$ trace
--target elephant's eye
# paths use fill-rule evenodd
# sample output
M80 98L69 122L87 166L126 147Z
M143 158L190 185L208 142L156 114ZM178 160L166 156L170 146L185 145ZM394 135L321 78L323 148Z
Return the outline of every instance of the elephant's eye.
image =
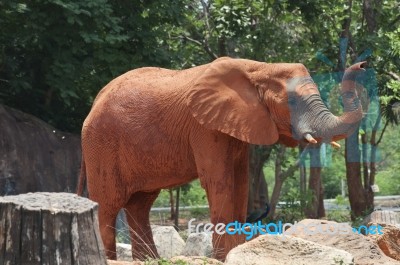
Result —
M294 106L295 108L296 103L296 99L293 97L289 97L288 100L289 107L293 108Z

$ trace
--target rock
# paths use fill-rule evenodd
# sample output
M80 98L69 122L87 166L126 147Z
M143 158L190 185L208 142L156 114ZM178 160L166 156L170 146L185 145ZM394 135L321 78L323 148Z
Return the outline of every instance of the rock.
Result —
M185 243L173 226L160 226L152 225L152 229L153 237L158 253L162 258L169 258L180 255L185 247Z
M132 261L132 252L131 245L129 244L117 243L116 246L117 256L117 260L124 261Z
M374 211L363 220L363 224L369 227L373 225L378 226L378 225L382 226L383 234L381 235L378 234L374 235L368 235L368 237L372 239L386 255L396 260L400 261L400 214L396 212L392 211Z
M380 249L384 252L385 255L394 259L400 261L400 226L398 225L393 225L382 223L381 223L383 234L381 235L377 234L375 235L368 235L368 237L375 241L378 245ZM373 223L369 223L368 226L374 225L376 226L379 224Z
M163 226L151 225L153 237L158 253L161 258L166 258L168 259L175 256L181 255L182 252L185 246L185 243L173 226ZM117 243L117 259L124 261L133 261L132 257L131 246L130 244Z
M330 247L325 246L299 238L287 235L270 235L261 235L255 239L238 246L230 251L227 256L225 264L228 265L266 265L296 265L305 264L309 265L332 264L353 264L353 256L348 252Z
M188 236L182 255L187 256L202 256L211 257L212 255L213 248L212 243L212 235L204 232L200 232L202 233L192 233Z
M170 259L170 261L174 264L196 265L203 265L207 264L208 265L223 265L223 263L222 262L215 259L199 256L192 256L188 257L184 256L177 256Z
M13 195L21 194L31 192L75 192L81 165L81 143L79 135L72 134L59 131L43 121L31 115L9 107L0 104L0 183L0 196Z
M356 265L388 264L399 264L396 261L386 256L374 242L369 238L361 234L350 232L346 234L342 234L338 233L334 234L327 234L317 233L313 235L307 234L302 227L298 227L295 229L292 227L285 231L291 235L323 245L347 251L354 256L354 261ZM333 231L332 227L340 224L332 221L312 219L305 219L297 224L307 226L314 225L321 225L321 229L324 231ZM348 231L352 231L352 227L348 224L340 223L342 232L342 228L351 229ZM311 231L315 231L315 229L310 229Z

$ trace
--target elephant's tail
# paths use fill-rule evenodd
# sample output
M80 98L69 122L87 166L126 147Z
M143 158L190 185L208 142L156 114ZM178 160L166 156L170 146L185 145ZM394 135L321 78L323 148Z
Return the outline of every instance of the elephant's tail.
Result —
M80 173L78 185L77 190L77 195L82 196L85 187L86 177L86 169L85 160L83 154L82 155L81 168Z

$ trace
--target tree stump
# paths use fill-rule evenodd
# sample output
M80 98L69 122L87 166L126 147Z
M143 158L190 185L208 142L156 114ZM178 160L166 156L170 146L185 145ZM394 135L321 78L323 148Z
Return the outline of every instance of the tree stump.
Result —
M70 193L44 193L31 193L12 196L0 197L0 265L37 264L91 264L98 265L107 264L103 244L100 236L97 213L97 203Z
M373 212L364 219L363 223L366 224L371 223L386 224L399 225L400 223L400 215L396 212L392 211L388 211L384 210L386 211L375 211Z

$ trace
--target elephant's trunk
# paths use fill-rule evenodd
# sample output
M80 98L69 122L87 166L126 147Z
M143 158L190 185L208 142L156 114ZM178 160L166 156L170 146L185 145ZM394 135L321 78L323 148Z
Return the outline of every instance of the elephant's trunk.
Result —
M341 96L343 100L344 114L338 117L332 114L326 107L319 96L320 95L314 94L310 95L304 100L303 107L307 109L303 114L303 116L298 116L299 121L297 135L305 139L309 142L314 143L318 142L313 138L321 139L325 142L340 140L347 137L357 129L362 118L363 114L361 103L357 95L355 78L361 73L365 71L366 63L362 62L353 65L346 70L342 79L341 92ZM311 125L308 121L312 120Z

